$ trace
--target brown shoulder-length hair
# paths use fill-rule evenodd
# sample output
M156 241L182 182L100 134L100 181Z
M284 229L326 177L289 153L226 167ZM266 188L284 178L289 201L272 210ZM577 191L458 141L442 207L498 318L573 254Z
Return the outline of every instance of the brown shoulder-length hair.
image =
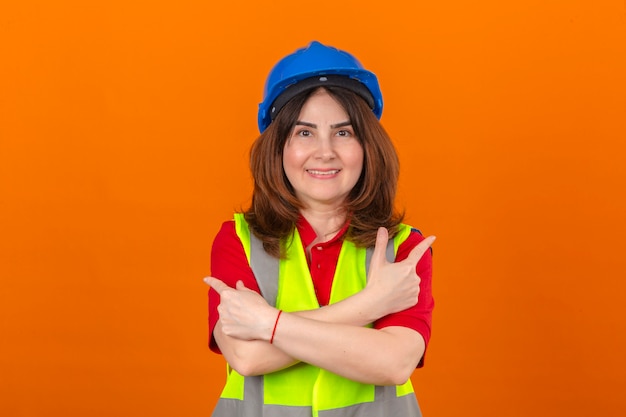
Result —
M360 247L371 247L375 244L378 227L387 227L390 237L395 236L404 215L396 211L394 206L399 170L399 162L396 151L388 135L365 101L352 91L339 87L323 87L345 110L349 117L355 134L364 150L364 161L360 178L346 199L344 208L351 226L346 238ZM291 135L303 106L316 89L312 89L297 95L282 108L275 119L253 144L250 154L250 164L254 185L251 207L243 213L252 231L262 242L267 253L278 258L283 256L280 240L292 234L299 215L299 210L303 208L286 176L283 167L283 152L286 142Z

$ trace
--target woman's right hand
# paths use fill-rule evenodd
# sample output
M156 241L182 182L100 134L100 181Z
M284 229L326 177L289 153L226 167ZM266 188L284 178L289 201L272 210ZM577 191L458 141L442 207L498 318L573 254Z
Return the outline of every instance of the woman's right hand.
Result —
M417 263L435 240L435 236L429 236L417 245L403 261L391 263L386 260L386 249L388 241L388 232L386 228L379 227L374 250L371 258L367 282L364 292L368 293L372 299L379 319L389 314L405 310L417 304L420 290L420 278L416 272Z
M222 331L225 335L242 340L270 340L272 329L278 310L270 306L261 295L245 287L242 281L238 281L235 288L231 288L219 279L212 277L207 277L203 280L220 295L220 302L218 309Z

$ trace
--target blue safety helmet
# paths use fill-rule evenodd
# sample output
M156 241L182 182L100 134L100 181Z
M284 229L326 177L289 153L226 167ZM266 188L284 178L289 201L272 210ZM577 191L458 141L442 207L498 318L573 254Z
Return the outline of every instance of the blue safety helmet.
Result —
M305 48L301 48L280 60L271 71L266 82L263 101L259 104L258 123L261 133L268 127L282 107L291 99L298 94L311 88L325 86L339 86L352 90L363 98L368 104L377 118L381 118L383 105L382 94L375 74L365 69L355 57L344 51L313 41Z

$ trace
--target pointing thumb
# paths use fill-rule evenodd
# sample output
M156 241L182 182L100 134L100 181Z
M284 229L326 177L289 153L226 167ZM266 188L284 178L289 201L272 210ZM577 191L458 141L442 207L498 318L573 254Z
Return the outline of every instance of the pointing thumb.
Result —
M379 227L378 229L374 251L372 255L371 262L373 264L382 264L386 263L386 249L388 241L388 230L383 227Z

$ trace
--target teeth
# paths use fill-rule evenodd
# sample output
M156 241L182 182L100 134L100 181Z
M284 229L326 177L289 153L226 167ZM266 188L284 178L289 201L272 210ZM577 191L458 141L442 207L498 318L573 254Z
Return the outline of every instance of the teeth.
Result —
M308 170L306 171L314 175L333 175L339 172L339 170L322 171L314 170Z

